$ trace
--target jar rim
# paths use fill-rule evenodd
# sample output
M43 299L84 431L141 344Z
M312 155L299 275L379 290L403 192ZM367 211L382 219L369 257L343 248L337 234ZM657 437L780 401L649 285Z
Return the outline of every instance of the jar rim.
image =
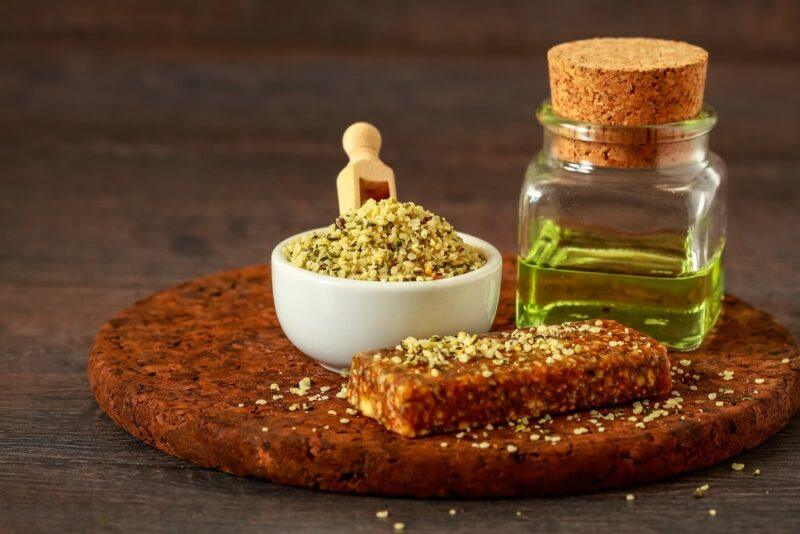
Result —
M686 120L670 123L647 125L605 125L567 118L555 112L549 99L546 99L536 111L536 117L539 123L547 130L556 135L582 141L622 144L637 143L656 143L682 141L690 140L707 134L715 125L717 121L717 115L713 107L705 103L700 112L694 117Z

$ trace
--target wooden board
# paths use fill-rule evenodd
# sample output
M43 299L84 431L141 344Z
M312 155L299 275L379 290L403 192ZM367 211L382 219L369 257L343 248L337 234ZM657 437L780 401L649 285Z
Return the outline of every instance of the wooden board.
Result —
M800 362L796 340L770 316L728 296L720 323L706 344L695 352L673 354L676 392L680 394L682 409L654 418L651 413L664 407L653 402L638 415L628 406L553 418L534 432L559 437L559 441L531 440L529 433L506 428L474 431L460 438L452 434L410 440L390 433L370 419L346 414L347 404L334 396L345 379L319 366L295 349L282 334L273 309L268 266L255 266L197 279L149 297L124 311L100 330L89 359L89 376L96 399L104 411L130 433L168 453L205 466L285 484L343 492L387 495L480 497L558 494L623 486L660 479L716 463L762 442L787 423L800 404ZM513 327L513 258L505 259L504 284L495 329ZM326 399L313 402L287 391L307 375L312 381L312 395L327 385ZM289 409L305 402L308 409ZM576 428L587 428L588 433L576 434ZM280 391L270 390L271 383L279 384ZM488 449L475 446L488 441Z

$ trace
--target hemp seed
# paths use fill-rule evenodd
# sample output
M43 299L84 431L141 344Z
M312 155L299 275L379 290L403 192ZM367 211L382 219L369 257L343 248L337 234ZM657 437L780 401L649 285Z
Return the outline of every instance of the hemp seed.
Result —
M720 373L720 376L724 377L723 378L723 380L732 380L734 377L734 371L726 370L725 370Z
M324 230L303 235L286 245L282 251L285 258L295 266L324 275L360 280L383 281L426 281L457 276L478 269L487 262L479 250L466 244L445 219L411 202L402 203L390 198L377 201L370 199L361 206L344 214Z

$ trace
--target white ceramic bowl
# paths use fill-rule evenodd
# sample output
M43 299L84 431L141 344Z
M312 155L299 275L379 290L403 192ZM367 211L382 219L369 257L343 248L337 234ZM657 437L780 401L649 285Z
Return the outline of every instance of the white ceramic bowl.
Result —
M287 243L305 232L287 239L276 246L271 255L272 284L275 310L283 331L294 345L327 368L338 369L349 366L352 356L357 352L393 346L407 336L422 337L454 334L460 331L479 333L490 330L498 304L502 271L502 257L495 247L480 239L464 234L459 234L466 243L480 249L487 259L486 264L474 271L454 277L430 281L385 282L344 279L315 273L293 265L285 259L281 251Z

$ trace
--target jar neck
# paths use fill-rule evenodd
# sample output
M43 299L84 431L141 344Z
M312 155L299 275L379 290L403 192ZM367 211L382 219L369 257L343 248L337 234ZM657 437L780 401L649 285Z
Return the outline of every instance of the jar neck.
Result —
M631 126L603 125L577 121L556 114L547 100L537 112L537 118L544 128L544 153L551 160L573 164L617 168L660 168L696 164L708 159L708 143L709 133L716 122L716 115L711 107L706 106L697 117L676 123L653 125L637 125Z

